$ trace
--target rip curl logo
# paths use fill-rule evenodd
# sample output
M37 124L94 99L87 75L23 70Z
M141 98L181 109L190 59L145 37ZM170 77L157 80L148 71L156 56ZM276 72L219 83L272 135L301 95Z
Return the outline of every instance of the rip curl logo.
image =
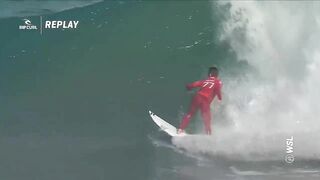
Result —
M26 19L24 19L25 23L27 26L31 26L32 24L30 20Z
M28 19L23 19L24 23L24 25L19 25L19 29L24 30L37 30L37 26L32 24L32 22Z

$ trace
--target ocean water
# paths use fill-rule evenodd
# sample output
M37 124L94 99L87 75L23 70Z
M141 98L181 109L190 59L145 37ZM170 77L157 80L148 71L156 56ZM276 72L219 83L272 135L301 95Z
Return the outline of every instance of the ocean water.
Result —
M320 3L313 1L301 2L251 1L91 1L1 1L0 7L0 178L7 180L109 180L113 179L156 180L299 180L317 180L320 176L319 112L320 70ZM148 115L149 109L177 127L194 92L186 92L185 84L205 77L208 67L213 65L219 66L223 87L223 102L219 105L214 101L212 105L213 121L213 136L202 136L203 126L198 114L186 131L198 135L186 138L171 138L159 131ZM78 29L43 29L40 34L41 20L78 20ZM284 161L287 154L286 139L294 138L293 154L295 158L293 164ZM39 30L19 30L19 25L24 25L24 19L30 20Z

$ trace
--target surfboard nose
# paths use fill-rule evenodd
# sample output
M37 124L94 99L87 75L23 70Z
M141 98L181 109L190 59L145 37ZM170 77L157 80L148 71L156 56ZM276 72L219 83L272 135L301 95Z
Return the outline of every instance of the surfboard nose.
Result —
M149 110L149 114L151 115L155 114Z

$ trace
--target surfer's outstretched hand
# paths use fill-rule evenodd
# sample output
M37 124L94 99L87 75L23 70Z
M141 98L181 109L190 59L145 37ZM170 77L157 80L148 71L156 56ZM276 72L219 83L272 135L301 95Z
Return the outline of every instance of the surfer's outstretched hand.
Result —
M187 84L186 87L187 90L192 90L192 86L189 84Z

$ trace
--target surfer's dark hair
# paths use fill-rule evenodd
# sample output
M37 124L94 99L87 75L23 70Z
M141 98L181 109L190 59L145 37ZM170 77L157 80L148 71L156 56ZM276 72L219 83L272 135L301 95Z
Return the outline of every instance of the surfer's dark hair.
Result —
M213 66L211 67L210 67L208 72L208 76L212 76L217 77L219 74L218 68L214 66Z

